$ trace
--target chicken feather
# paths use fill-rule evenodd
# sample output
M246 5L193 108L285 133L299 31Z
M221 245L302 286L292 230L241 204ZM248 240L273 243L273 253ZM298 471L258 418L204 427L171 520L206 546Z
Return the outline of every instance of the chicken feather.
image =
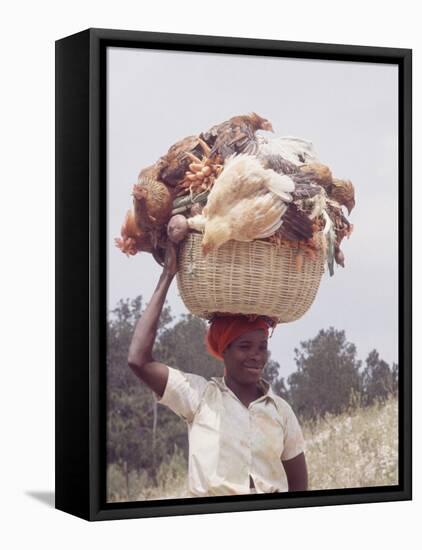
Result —
M282 217L292 199L291 193L294 189L294 182L287 175L281 175L270 169L265 169L257 158L244 154L230 156L225 163L224 169L215 182L202 213L192 218L188 222L191 228L203 228L204 234L202 249L205 254L232 239L243 241L248 241L269 236L279 228L282 222Z

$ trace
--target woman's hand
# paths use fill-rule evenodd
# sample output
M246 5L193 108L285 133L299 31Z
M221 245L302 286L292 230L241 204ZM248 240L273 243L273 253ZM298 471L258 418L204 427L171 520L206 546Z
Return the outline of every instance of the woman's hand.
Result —
M177 262L177 252L178 248L176 244L169 239L168 238L167 242L164 261L163 273L168 275L172 277L176 274L178 269Z

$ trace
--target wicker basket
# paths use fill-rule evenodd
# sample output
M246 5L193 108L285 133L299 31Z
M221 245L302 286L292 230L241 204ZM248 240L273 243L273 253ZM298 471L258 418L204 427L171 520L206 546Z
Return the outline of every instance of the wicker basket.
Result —
M293 248L280 247L264 241L241 242L232 240L226 243L217 250L204 257L201 250L202 234L190 233L180 246L179 269L177 276L178 289L184 304L191 313L205 319L211 319L216 313L223 314L237 313L251 315L264 315L271 317L279 323L293 322L303 316L310 307L316 296L324 269L324 256L323 247L319 248L316 259L311 259L304 255L301 271L297 270L295 258L298 252ZM317 238L323 239L320 233Z

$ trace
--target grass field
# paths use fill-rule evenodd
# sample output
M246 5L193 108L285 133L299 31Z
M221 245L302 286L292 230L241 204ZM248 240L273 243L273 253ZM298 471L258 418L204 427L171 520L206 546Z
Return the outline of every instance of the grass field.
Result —
M396 399L391 399L385 403L356 409L338 416L327 416L323 419L302 424L306 445L306 455L309 477L309 490L368 487L398 484L398 408ZM110 465L108 471L108 500L114 502L187 497L187 465L181 451L176 449L172 458L166 463L161 464L156 474L156 482L152 483L145 473L130 472L127 481L118 465Z
M309 489L323 489L348 488L393 485L398 484L398 415L397 400L392 399L384 404L356 410L336 417L332 416L316 422L302 425L306 442L306 456L309 473Z

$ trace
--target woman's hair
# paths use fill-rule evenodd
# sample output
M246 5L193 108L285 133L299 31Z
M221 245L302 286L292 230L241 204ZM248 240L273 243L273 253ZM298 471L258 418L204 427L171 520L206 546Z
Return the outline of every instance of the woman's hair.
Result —
M215 317L211 322L206 335L206 344L208 353L218 359L223 361L223 353L227 346L244 333L259 329L263 329L268 338L269 332L269 328L273 326L271 320L265 317L257 317L252 320L245 316L227 316Z

